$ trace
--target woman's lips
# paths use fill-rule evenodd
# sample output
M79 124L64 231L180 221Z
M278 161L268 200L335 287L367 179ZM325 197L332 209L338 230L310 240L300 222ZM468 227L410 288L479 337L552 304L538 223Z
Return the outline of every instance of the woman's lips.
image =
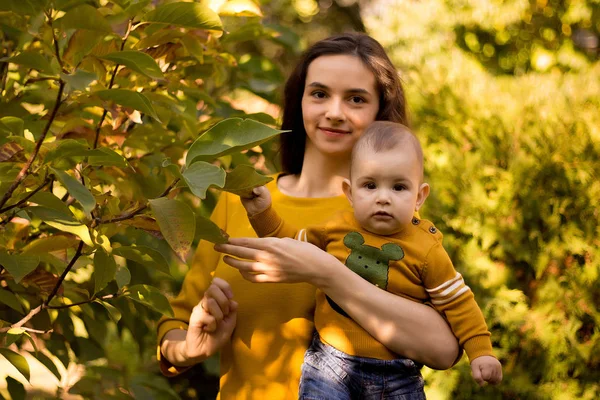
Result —
M319 127L320 130L327 135L334 136L346 135L351 133L350 131L342 130L333 128Z

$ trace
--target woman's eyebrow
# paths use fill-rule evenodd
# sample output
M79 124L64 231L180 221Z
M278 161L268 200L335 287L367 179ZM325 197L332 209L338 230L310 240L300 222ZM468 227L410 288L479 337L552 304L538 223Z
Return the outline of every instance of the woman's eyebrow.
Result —
M369 94L371 93L367 90L363 88L353 88L346 90L346 92L351 93ZM330 88L326 85L322 83L318 82L313 82L306 85L307 87L311 87L323 89L328 89Z

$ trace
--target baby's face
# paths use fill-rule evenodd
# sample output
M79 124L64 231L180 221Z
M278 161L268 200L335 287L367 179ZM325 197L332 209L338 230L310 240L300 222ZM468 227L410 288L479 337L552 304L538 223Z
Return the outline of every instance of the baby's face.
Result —
M400 232L411 223L415 211L421 206L428 194L428 184L421 184L422 176L419 160L412 146L400 146L387 151L377 152L368 148L361 149L359 154L354 158L351 173L350 190L345 190L348 197L353 206L356 219L364 229L372 233L380 235L392 235Z

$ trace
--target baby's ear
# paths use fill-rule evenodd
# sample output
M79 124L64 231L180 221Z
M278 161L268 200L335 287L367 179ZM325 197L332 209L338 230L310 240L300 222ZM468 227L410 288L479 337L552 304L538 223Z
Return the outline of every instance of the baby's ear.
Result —
M422 183L419 188L417 199L415 207L415 211L418 211L421 207L427 198L430 192L430 186L426 183Z
M381 249L382 249L383 254L390 260L394 260L395 261L400 260L404 257L404 253L401 247L398 245L394 243L388 243L383 245Z
M358 248L364 244L364 239L362 235L358 232L350 232L344 237L344 241L343 241L345 246L350 249L353 250Z
M353 206L352 196L352 192L351 183L349 179L344 179L342 183L342 188L344 193L352 206Z

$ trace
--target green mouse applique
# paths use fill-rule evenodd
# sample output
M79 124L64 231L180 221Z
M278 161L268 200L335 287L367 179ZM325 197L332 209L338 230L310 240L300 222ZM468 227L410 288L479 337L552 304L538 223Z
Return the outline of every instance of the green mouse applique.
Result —
M364 244L364 237L358 232L350 232L344 238L344 245L352 251L345 261L346 266L366 280L375 285L383 289L387 289L389 269L389 262L401 260L404 256L404 252L400 246L394 243L387 243L382 246L381 249ZM327 299L332 308L344 316L349 316L332 300L328 296Z

